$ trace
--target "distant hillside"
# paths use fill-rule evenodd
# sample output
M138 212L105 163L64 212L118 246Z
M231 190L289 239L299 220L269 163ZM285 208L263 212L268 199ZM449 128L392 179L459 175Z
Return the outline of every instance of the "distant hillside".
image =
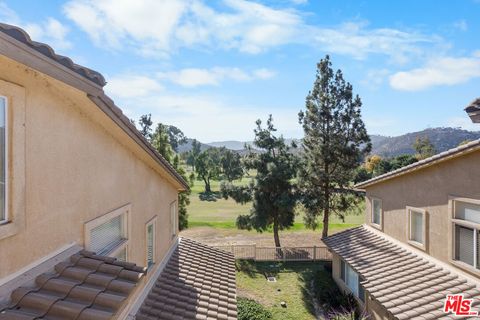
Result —
M216 147L221 148L219 147L224 147L228 149L238 151L243 150L245 149L245 145L246 143L250 145L253 143L250 141L246 142L238 141L220 141L218 142L211 142L206 144L209 146Z
M187 139L187 143L180 145L178 148L179 153L182 153L190 151L192 148L192 143L193 139ZM201 143L201 148L200 146L201 151L211 148L211 146L203 143Z
M387 137L379 135L371 135L372 145L372 149L371 154L377 154L386 157L391 157L403 154L414 154L413 145L417 137L428 137L439 153L458 146L462 142L466 140L475 140L480 139L480 132L475 132L463 130L456 128L430 128L422 131L410 133L395 137Z
M386 157L392 157L403 154L414 154L413 145L417 137L428 137L439 153L458 146L462 142L466 140L475 140L480 139L480 131L475 132L463 130L456 128L430 128L422 131L410 133L395 137L391 137L379 135L371 135L372 147L371 154L377 154ZM242 154L245 153L244 143L252 144L251 140L247 142L237 141L220 141L202 144L202 150L213 147L225 147L229 149L237 151ZM191 147L191 138L187 144L180 146L180 152L190 151ZM293 139L286 139L286 141L289 145Z

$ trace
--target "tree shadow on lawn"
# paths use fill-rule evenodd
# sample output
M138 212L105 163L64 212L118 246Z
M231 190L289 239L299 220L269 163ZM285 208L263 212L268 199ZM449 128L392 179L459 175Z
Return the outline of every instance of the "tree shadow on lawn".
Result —
M282 278L282 274L289 273L296 273L301 289L302 301L305 308L310 314L315 316L315 308L313 304L313 299L315 299L315 294L311 290L311 284L315 274L318 271L329 273L330 268L328 262L319 262L321 261L310 262L256 262L252 260L236 260L236 270L244 273L251 278L255 278L259 273L266 277L270 276L274 276L278 279Z

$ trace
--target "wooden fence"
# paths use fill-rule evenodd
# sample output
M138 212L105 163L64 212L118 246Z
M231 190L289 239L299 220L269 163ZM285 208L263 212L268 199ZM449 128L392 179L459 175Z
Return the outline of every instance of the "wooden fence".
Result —
M232 253L236 259L249 259L257 261L331 261L332 257L326 246L298 247L258 247L255 245L231 245L229 246L216 246L216 248Z

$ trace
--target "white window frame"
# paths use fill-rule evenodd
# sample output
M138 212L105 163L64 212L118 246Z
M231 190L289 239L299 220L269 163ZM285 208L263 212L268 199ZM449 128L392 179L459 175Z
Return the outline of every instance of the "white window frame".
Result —
M145 224L145 252L146 256L145 261L145 265L149 268L155 265L157 261L156 253L157 245L156 247L157 237L157 216L155 216ZM153 246L152 251L153 255L152 257L153 261L151 265L149 267L148 254L148 227L153 224Z
M374 227L381 230L383 225L383 203L382 199L375 197L370 197L370 202L371 206L370 211L370 225ZM374 202L377 201L380 203L381 210L380 211L380 220L378 224L374 222Z
M170 224L171 234L172 238L176 237L178 232L178 216L177 201L173 201L170 205Z
M480 269L478 268L480 261L477 261L477 242L478 234L480 230L480 223L477 223L460 219L456 219L455 215L456 211L456 203L459 202L469 203L471 204L480 205L480 200L476 199L461 197L449 196L449 206L451 222L451 257L450 255L451 262L459 267L477 274L480 274ZM455 226L457 225L473 229L473 266L469 264L459 260L454 259L456 255L455 230Z
M407 234L407 241L409 244L418 248L425 251L427 247L427 212L425 209L414 207L408 206L406 207L407 221L407 228L406 226ZM412 211L423 214L422 215L422 223L423 227L422 234L422 241L421 243L412 239L412 221L411 217Z
M9 180L8 176L9 158L8 150L9 144L9 123L8 119L9 109L9 100L7 96L0 95L0 99L4 100L5 104L5 112L4 116L5 122L5 128L4 137L5 141L4 150L4 196L5 196L4 201L4 217L0 221L0 225L5 224L10 222L9 209Z
M91 239L91 232L94 228L107 222L119 216L122 216L123 222L123 232L125 240L120 243L105 254L106 256L115 257L123 250L126 250L126 260L128 260L129 254L129 240L131 232L130 231L130 218L131 204L126 205L121 207L110 212L85 223L85 248L90 251Z

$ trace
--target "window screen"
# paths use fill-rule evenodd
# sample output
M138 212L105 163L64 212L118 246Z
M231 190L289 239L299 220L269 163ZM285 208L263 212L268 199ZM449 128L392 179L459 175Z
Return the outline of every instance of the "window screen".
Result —
M341 262L341 275L340 275L342 280L345 282L346 281L345 276L345 263L342 259Z
M376 224L380 225L381 221L381 211L382 213L381 201L377 199L373 199L372 204L373 208L372 209L372 222Z
M91 230L90 241L90 250L95 252L100 255L105 255L117 246L124 240L124 222L123 215L120 215L96 227Z
M410 210L410 240L412 240L423 244L424 240L423 239L424 228L423 213L414 210Z
M154 258L154 231L155 233L154 223L150 223L147 227L147 267L149 267L155 263Z
M473 266L474 264L474 230L470 228L464 227L459 225L455 225L455 259L463 262Z
M6 172L6 111L6 99L0 96L0 222L7 220L6 209L6 178L5 180Z

